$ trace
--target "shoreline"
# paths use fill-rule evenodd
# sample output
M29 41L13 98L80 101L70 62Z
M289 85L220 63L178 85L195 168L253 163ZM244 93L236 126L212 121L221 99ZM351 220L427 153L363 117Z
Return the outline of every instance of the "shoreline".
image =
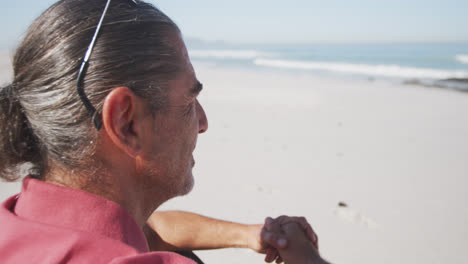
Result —
M352 81L385 82L395 85L418 86L428 88L436 88L459 92L468 92L468 78L450 78L440 79L434 78L430 79L426 78L404 77L391 77L368 74L362 74L344 73L322 70L293 69L270 67L252 64L233 63L225 62L220 62L194 59L193 63L202 67L218 67L226 70L243 71L249 71L263 73L273 73L297 76L308 76L320 79L328 79Z

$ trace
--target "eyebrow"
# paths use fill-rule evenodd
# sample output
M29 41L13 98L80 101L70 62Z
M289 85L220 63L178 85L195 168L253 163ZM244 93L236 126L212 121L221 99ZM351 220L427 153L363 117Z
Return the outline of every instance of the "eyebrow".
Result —
M201 83L197 80L193 88L191 89L190 94L193 96L197 96L203 89L203 84Z

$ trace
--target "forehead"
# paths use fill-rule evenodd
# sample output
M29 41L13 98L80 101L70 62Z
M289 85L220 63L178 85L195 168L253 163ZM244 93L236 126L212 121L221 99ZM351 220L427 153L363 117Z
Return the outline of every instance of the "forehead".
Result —
M190 60L185 44L179 34L173 39L174 50L181 56L181 71L174 79L169 81L169 91L168 95L170 100L173 99L177 99L177 97L186 96L190 95L192 89L197 83L195 72Z
M185 72L195 78L195 73L189 57L187 49L184 42L180 36L180 34L175 41L176 49L179 54L181 54L183 67Z

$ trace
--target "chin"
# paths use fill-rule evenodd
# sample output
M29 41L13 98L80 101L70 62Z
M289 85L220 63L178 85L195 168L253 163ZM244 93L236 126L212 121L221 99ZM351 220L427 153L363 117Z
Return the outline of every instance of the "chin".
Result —
M190 171L189 176L188 174L186 178L185 176L185 180L182 187L180 189L180 196L186 195L191 192L194 186L194 179L192 174Z

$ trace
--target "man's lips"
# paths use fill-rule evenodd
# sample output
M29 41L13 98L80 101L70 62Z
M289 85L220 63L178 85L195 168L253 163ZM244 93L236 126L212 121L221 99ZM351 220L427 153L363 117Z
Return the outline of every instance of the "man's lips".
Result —
M196 166L195 165L195 162L193 154L194 150L195 151L197 143L196 139L194 145L192 152L192 167Z

